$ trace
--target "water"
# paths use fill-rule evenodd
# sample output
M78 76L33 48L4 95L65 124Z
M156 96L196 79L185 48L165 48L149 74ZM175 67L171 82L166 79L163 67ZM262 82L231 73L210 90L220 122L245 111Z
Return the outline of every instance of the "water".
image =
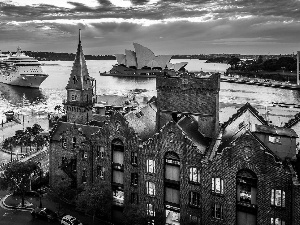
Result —
M62 100L66 98L66 92L65 87L67 84L72 67L73 62L69 61L53 61L44 63L43 70L50 76L41 84L40 89L34 89L0 84L0 116L7 110L13 110L28 115L46 118L48 113L54 113L54 106L62 104ZM300 104L299 91L295 90L278 89L267 87L222 82L220 93L220 121L224 123L236 110L247 102L249 102L263 114L266 112L264 108L268 105L269 115L276 125L280 125L298 112L297 109L282 109L271 107L271 102L280 102ZM88 69L90 76L96 79L97 85L97 94L111 94L126 95L136 88L148 90L140 94L141 100L144 96L150 98L156 94L155 85L156 87L156 79L118 77L100 76L99 72L109 71L116 62L115 60L92 60L87 62ZM174 63L183 61L188 62L186 69L190 71L198 71L225 72L229 65L216 63L207 63L203 60L198 60L194 59L190 60L179 59L170 61ZM22 101L24 95L30 104L22 109Z

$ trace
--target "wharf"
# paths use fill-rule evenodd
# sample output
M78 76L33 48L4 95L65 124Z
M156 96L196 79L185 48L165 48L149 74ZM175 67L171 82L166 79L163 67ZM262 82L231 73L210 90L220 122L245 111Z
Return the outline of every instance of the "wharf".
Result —
M250 85L262 86L276 88L287 89L296 90L300 90L300 85L295 84L287 82L282 82L271 80L254 79L246 78L237 78L225 77L221 77L221 82L236 83Z

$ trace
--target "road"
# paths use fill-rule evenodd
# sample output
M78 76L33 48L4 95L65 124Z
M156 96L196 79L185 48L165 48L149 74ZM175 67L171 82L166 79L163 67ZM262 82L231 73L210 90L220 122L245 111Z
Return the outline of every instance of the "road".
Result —
M48 225L50 224L55 225L59 225L59 222L47 223L49 222L38 219L32 219L32 217L30 213L30 211L24 211L12 209L8 209L4 208L2 204L0 202L0 225ZM0 191L0 199L2 199L7 193L8 192L2 191Z

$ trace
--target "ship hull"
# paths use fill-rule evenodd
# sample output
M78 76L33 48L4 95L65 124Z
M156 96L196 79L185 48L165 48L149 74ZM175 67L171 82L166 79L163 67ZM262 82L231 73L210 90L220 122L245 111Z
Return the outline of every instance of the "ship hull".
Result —
M24 75L15 73L10 73L9 75L1 74L0 75L0 82L6 84L17 86L30 87L35 88L39 88L40 84L49 76L45 74L31 74L33 75L25 74Z

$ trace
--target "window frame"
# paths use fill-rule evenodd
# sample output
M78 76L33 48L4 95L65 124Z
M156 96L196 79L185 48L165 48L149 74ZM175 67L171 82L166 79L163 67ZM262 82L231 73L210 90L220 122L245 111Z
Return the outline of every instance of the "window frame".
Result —
M138 185L138 173L131 173L131 185L136 186Z
M199 208L200 206L201 201L200 200L201 196L199 192L191 191L189 193L189 204L191 207L195 207ZM193 203L197 202L196 203L196 204Z
M286 207L285 200L286 195L285 191L279 188L280 189L274 189L276 188L272 189L271 190L271 206L284 208ZM279 195L281 196L277 196L278 191L281 194ZM279 203L281 204L279 204L275 202L281 202ZM279 201L278 197L280 198L280 201Z
M190 167L189 170L189 182L191 183L200 184L201 182L201 169L196 167ZM194 178L194 169L196 172L197 177L195 181Z
M146 181L146 194L150 196L155 196L156 194L156 190L155 183L150 181Z
M155 174L155 160L153 159L147 159L146 162L146 172L150 174ZM152 162L152 164L150 167L150 162Z
M214 203L213 205L212 203L212 207L211 211L212 210L211 214L212 218L216 219L221 220L224 218L223 207L223 205L219 203ZM218 213L218 209L220 210L219 215L220 213L220 217L217 217ZM220 207L217 207L218 206Z
M151 203L147 203L146 206L147 211L147 215L150 217L155 217L155 212L154 205Z
M220 177L212 177L211 182L212 180L211 185L211 190L213 194L222 195L224 195L224 182L222 178ZM216 185L218 179L220 183L220 190L217 190L217 186Z
M131 163L133 166L137 166L138 158L138 153L136 152L131 152Z

